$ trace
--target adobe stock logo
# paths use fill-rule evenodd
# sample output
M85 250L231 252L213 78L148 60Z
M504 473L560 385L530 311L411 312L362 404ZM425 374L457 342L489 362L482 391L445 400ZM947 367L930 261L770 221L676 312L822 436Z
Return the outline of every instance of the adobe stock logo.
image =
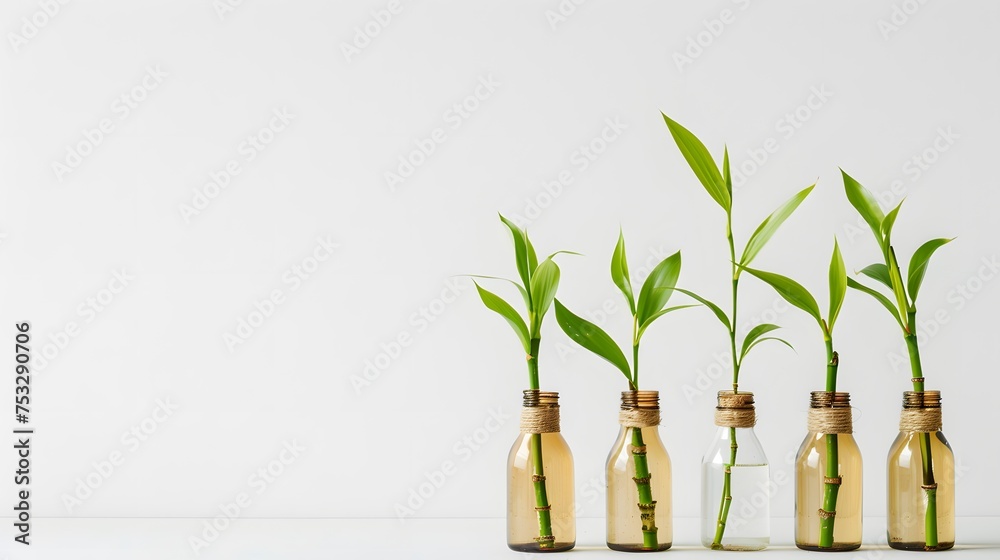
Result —
M724 33L727 29L737 21L737 15L732 9L724 8L719 13L717 18L702 20L702 29L696 33L688 36L683 49L674 50L672 58L679 72L683 72L686 66L690 66L716 42ZM731 0L739 6L740 11L744 11L750 6L751 0Z
M65 146L65 155L61 160L53 160L51 166L57 180L62 183L65 176L79 168L88 157L116 131L115 121L109 116L99 119L94 128L84 128L81 132L81 139L76 142ZM158 88L169 74L161 69L160 64L146 66L144 75L136 85L119 95L110 105L110 111L120 123L126 121L132 113L136 109L149 97L150 93Z
M386 341L381 342L373 355L366 357L360 374L356 373L350 376L349 380L356 394L360 396L363 390L372 385L400 359L407 349L429 329L437 319L441 318L447 311L464 293L472 288L472 282L465 278L455 277L444 280L442 288L428 301L421 305L409 315L407 326L400 329Z
M308 279L312 277L329 261L340 244L333 241L331 236L318 236L316 243L308 253L282 272L280 278L282 287L276 287L267 292L265 297L253 301L251 311L238 317L235 328L231 331L223 331L222 338L230 354L252 337L288 300L290 295L299 290Z
M341 42L340 48L348 64L352 63L354 57L360 56L365 49L372 44L373 40L381 34L390 24L395 16L399 15L403 9L400 0L390 0L384 8L371 11L371 18L362 25L355 27L355 34L350 42Z
M391 194L396 193L401 185L411 178L449 138L444 126L436 126L425 137L413 139L413 148L398 156L395 167L384 172L383 176ZM472 117L495 93L501 83L495 80L492 73L478 76L478 83L471 91L442 113L442 119L451 131L458 131L466 121Z
M15 54L19 53L22 47L26 46L30 40L34 38L53 20L62 12L62 7L69 3L70 0L42 0L37 3L40 9L36 11L29 17L22 17L20 26L17 32L12 32L8 33L8 41Z

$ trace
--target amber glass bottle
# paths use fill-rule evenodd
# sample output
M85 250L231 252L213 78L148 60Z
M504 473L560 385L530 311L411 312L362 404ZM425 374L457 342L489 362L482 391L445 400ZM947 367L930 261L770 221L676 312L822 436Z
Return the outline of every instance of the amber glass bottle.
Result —
M811 392L808 432L798 452L795 465L795 510L796 514L795 543L800 549L815 551L845 551L860 548L862 539L862 460L860 451L852 434L852 423L849 392Z
M575 546L576 534L573 461L570 449L560 433L558 393L533 390L525 390L521 421L521 433L515 441L508 456L507 477L508 504L507 519L507 539L510 549L525 552L557 552L571 549Z
M658 427L660 420L658 391L624 391L622 395L619 435L609 454L606 467L607 487L607 545L614 550L630 552L665 550L672 545L671 476L670 459L660 437Z
M890 449L887 464L887 504L888 544L893 548L907 550L944 550L952 548L955 540L954 483L954 454L941 429L941 397L939 391L905 391L899 433ZM935 511L928 512L928 496L932 492L935 496ZM933 534L928 534L928 529L936 529Z

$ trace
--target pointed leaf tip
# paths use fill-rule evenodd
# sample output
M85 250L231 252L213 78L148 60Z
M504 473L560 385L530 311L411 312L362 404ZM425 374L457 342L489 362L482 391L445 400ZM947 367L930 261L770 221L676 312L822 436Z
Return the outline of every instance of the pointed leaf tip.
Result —
M731 210L731 195L725 181L709 151L701 141L691 132L661 112L673 139L692 170L708 193L728 214Z
M756 256L773 236L779 228L814 189L814 184L793 195L766 218L756 229L747 243L742 256L738 265L747 266Z

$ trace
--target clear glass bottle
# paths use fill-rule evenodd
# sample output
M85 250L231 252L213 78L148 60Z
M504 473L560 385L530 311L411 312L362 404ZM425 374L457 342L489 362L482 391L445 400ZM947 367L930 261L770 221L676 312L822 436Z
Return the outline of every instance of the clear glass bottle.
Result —
M716 425L720 427L702 462L701 540L705 547L724 550L762 550L769 544L769 508L770 484L768 464L765 454L754 432L755 416L753 393L745 392L719 391L716 412ZM731 499L725 509L724 490L728 488ZM720 523L724 516L725 524Z
M574 477L572 453L559 430L558 393L525 389L521 421L521 433L515 441L508 456L507 475L508 508L507 513L507 545L513 550L524 552L557 552L573 549L576 538Z
M906 550L945 550L953 547L955 539L954 488L954 457L951 447L941 431L941 399L939 391L905 391L899 433L889 451L887 465L887 540L892 548ZM936 519L936 543L933 535L928 540L928 494L935 494L936 514L929 519ZM925 472L922 451L929 448L929 469Z
M607 492L607 546L613 550L631 552L666 550L672 545L672 529L671 466L669 457L659 435L659 391L624 391L622 395L619 435L608 457L606 468Z
M862 541L862 457L853 435L849 392L811 392L808 434L800 446L795 463L795 543L798 548L813 551L846 551L858 549ZM828 515L829 496L835 496L834 516ZM832 471L827 459L835 457Z

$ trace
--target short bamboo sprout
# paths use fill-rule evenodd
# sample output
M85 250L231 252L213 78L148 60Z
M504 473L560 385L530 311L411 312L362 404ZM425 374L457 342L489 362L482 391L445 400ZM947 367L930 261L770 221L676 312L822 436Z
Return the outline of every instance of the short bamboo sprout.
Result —
M539 357L542 320L555 297L560 277L559 268L552 259L558 253L554 253L540 263L527 233L501 215L501 220L513 236L517 271L521 282L502 279L516 287L527 308L528 322L505 300L476 284L477 291L486 307L503 317L515 332L522 346L528 368L530 392L539 392ZM525 506L517 500L511 485L517 483L513 476L508 480L509 500L513 500L508 509L508 545L515 550L559 551L571 549L575 543L575 517L563 523L564 535L556 534L552 516L553 507L566 507L566 503L553 506L549 490L554 473L546 472L543 450L552 438L550 433L523 432L514 447L527 446L526 453L512 451L512 457L527 457L531 466L531 481L534 500L532 515L537 520L537 530L530 541L524 542L519 538ZM572 469L568 469L569 487L572 490ZM494 277L476 276L482 278L499 279ZM515 503L518 509L512 512Z
M855 451L850 415L849 394L836 392L840 357L834 348L833 335L834 327L843 303L848 285L845 267L839 247L835 239L829 270L829 285L830 299L828 315L824 318L815 297L799 283L783 275L746 268L746 272L769 284L786 301L809 314L818 323L826 349L826 392L813 394L810 412L810 434L803 443L796 473L798 477L813 478L813 462L821 455L823 461L822 498L819 508L811 508L813 488L800 479L796 486L797 520L796 543L799 548L824 551L852 550L860 547L861 529L860 494L856 504L852 501L847 511L838 508L838 498L846 477L849 487L860 489L861 469L846 475L840 465L844 463L840 449L841 439ZM824 451L813 453L812 447L817 437L824 441ZM804 523L802 519L811 520L816 526L810 529L799 530ZM860 465L860 454L856 459Z
M917 334L917 297L930 258L936 250L953 239L944 238L932 239L919 247L910 260L905 283L891 240L892 230L903 201L887 213L883 213L876 198L857 181L842 171L847 198L872 230L884 261L864 267L860 272L881 284L891 295L886 295L851 278L848 279L849 286L874 298L892 315L902 332L910 358L912 388L914 392L923 392L925 387ZM925 431L914 436L918 443L921 471L919 491L922 495L923 545L924 550L939 550L952 547L954 543L943 540L940 525L953 526L954 510L938 508L935 450L938 446L931 432ZM893 547L894 537L890 529L889 542ZM889 527L895 526L890 512Z
M623 394L621 443L627 435L630 458L620 465L615 450L621 451L617 443L609 458L608 475L608 546L616 550L633 551L664 550L671 545L669 460L662 448L656 426L659 422L659 407L655 406L655 423L651 423L652 414L650 400L657 392L639 391L639 349L642 336L654 321L670 312L690 306L665 307L672 294L681 270L681 256L679 252L663 260L653 269L640 290L638 298L634 297L626 258L624 237L621 232L611 262L611 278L625 297L632 315L632 332L631 341L633 360L631 366L617 343L601 328L572 313L559 300L555 301L557 322L568 336L580 345L608 361L626 377L630 392ZM611 487L618 479L617 475L624 470L635 471L631 477L634 484L634 507L625 518L634 520L632 530L622 529L621 507L618 501L620 486L613 492ZM665 525L667 541L659 532Z

